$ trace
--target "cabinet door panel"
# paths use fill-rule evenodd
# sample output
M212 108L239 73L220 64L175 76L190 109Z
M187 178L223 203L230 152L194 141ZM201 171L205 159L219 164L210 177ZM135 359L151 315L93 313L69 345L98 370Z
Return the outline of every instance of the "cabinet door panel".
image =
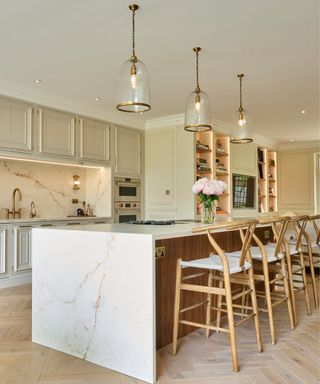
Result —
M131 129L116 127L116 173L128 175L140 175L140 149L141 135L139 131Z
M15 248L14 267L14 271L20 271L27 270L31 268L31 228L19 228L15 230Z
M80 157L86 159L109 161L109 126L104 122L97 121L88 119L80 119Z
M2 229L0 231L0 276L6 273L6 230Z
M68 157L72 157L76 154L74 150L75 144L75 119L73 115L65 113L44 109L41 109L38 111L39 123L39 152L44 154L55 155L60 155Z
M31 151L32 149L31 139L32 129L32 107L26 104L3 99L0 99L0 147L7 149L13 149L27 151Z

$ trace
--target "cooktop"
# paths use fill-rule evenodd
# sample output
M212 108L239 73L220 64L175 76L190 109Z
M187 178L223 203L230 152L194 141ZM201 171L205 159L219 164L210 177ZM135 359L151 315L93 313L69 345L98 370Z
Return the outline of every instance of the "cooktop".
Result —
M145 225L174 225L175 223L175 221L173 220L145 220L147 221L139 220L131 220L133 221L129 221L128 224Z

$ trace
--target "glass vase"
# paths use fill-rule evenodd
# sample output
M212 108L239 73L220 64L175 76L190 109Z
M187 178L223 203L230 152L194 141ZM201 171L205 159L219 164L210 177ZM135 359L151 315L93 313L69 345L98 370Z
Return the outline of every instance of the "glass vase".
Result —
M206 224L212 224L214 221L214 210L212 204L210 207L202 205L200 210L201 216L201 223Z

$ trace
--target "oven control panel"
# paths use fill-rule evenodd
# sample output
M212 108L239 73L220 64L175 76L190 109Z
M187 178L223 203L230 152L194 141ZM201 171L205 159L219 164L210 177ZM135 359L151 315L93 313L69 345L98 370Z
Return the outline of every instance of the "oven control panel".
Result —
M114 202L114 205L115 209L140 209L140 203L138 202Z

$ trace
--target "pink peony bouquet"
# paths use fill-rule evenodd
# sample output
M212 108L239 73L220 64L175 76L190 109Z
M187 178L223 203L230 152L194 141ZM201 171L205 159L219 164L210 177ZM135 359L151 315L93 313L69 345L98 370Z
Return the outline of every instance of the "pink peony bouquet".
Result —
M201 203L205 207L210 209L213 205L215 200L219 200L219 196L223 194L227 190L227 185L225 182L215 179L211 180L207 178L201 178L195 182L192 188L192 192L198 196Z

